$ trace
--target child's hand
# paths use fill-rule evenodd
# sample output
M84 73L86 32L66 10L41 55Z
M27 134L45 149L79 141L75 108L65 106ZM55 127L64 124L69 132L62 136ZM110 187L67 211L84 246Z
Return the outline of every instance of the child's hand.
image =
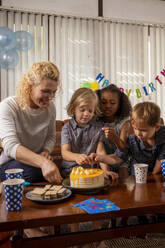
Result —
M111 140L111 141L115 143L116 137L117 136L114 128L108 127L103 127L102 130L104 131L105 135L106 138Z
M107 178L111 177L113 181L114 180L115 180L119 178L119 175L116 173L108 170L104 170L104 177Z
M95 160L95 159L97 155L95 154L97 153L91 153L88 157L90 160L90 165L92 160L94 165L96 163L98 162Z
M105 157L105 155L100 155L96 154L95 159L95 161L96 163L101 162L105 163L104 159Z
M76 163L80 165L86 164L90 164L91 162L89 157L85 154L77 154Z

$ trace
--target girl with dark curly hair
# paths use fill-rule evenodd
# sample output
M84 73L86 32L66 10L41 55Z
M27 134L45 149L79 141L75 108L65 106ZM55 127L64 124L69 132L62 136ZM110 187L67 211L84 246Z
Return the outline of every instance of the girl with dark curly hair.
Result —
M129 99L125 93L121 91L120 90L116 85L112 84L110 84L110 85L104 88L97 90L96 92L98 96L100 109L102 113L98 119L98 121L101 121L102 123L103 128L102 128L105 133L106 138L107 138L104 143L107 154L111 154L115 152L116 148L118 148L122 151L124 151L125 147L125 145L128 135L132 133L133 132L130 123L129 117L131 113L132 108ZM112 168L115 172L119 170L119 167L123 167L123 165L116 165L116 166Z

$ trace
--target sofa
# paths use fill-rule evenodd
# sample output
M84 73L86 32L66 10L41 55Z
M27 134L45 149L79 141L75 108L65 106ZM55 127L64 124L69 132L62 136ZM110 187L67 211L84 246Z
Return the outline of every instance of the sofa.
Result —
M61 165L62 158L61 153L61 132L63 125L69 121L69 119L67 119L63 121L59 120L56 120L56 141L55 146L52 153L53 158L55 163L59 166Z

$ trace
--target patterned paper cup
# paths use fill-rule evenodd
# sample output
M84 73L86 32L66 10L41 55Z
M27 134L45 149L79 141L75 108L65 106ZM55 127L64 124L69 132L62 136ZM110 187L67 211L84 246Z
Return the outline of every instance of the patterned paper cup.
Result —
M9 211L20 211L22 208L22 201L24 185L24 180L22 179L11 179L3 181L4 191L5 192L6 208Z
M134 164L135 175L136 183L146 183L147 179L148 165L149 164Z
M165 159L161 160L161 166L163 179L165 180Z
M6 179L9 180L7 179L12 179L19 178L17 179L23 178L23 169L7 169L9 170L5 170Z

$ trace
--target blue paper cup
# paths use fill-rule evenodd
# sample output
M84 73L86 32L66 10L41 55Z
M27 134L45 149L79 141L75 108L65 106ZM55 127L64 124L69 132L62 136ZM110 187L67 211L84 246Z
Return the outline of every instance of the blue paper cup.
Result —
M24 180L22 179L11 179L3 181L4 190L5 194L6 206L7 211L20 211L22 208L22 201L24 185Z
M165 159L161 160L161 166L163 179L165 180Z
M9 179L13 179L18 178L19 179L23 178L23 169L7 169L9 170L5 170L6 179L9 180Z

